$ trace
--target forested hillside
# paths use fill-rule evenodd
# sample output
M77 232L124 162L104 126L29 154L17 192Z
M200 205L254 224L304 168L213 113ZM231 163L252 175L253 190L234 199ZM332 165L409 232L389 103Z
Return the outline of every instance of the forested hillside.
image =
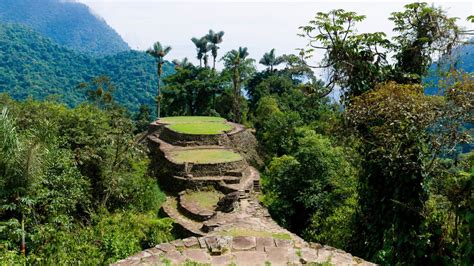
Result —
M0 24L0 75L0 92L8 92L14 99L24 99L30 96L36 99L54 98L70 106L75 106L86 99L86 91L76 88L79 83L91 81L93 77L104 75L109 77L116 88L114 96L117 102L133 112L138 110L141 104L153 105L157 79L156 74L156 65L155 60L144 52L134 51L129 51L101 58L97 58L72 51L58 45L30 29L20 25ZM164 75L171 73L175 70L171 63L164 63Z
M0 95L0 258L1 265L35 264L44 265L68 265L72 264L107 265L140 250L173 238L171 220L158 218L155 214L164 198L155 180L147 174L148 160L142 146L135 142L133 121L128 119L121 108L112 107L102 110L92 105L84 104L72 109L61 104L28 100L19 103L5 95ZM25 245L23 250L19 240L25 234Z
M59 44L74 50L88 53L99 56L115 54L116 53L129 50L128 44L102 19L91 13L90 9L86 5L70 1L48 0L2 0L0 3L0 22L17 23L26 25L50 38Z
M228 51L219 50L225 32L212 30L192 39L199 65L194 65L186 59L167 61L172 48L158 41L146 52L129 51L102 58L97 58L69 50L23 26L9 24L0 26L0 93L0 124L0 264L29 265L109 264L164 241L182 237L183 230L157 212L166 196L160 189L165 172L160 165L149 162L158 157L142 145L143 133L151 121L150 108L139 104L155 104L163 116L218 116L251 128L258 143L260 179L258 199L278 224L307 241L331 246L380 265L474 265L474 208L473 201L474 151L458 149L472 146L474 117L474 76L470 67L472 46L461 48L467 35L443 9L427 3L412 3L392 12L388 18L393 24L394 37L388 37L382 32L364 32L359 25L366 17L338 6L327 12L315 12L314 17L299 28L300 35L308 44L296 54L279 54L269 42L268 50L258 62L267 68L259 71L248 47L240 46ZM435 61L451 51L465 51L469 57L453 67L439 69L439 94L426 94L427 79ZM242 176L223 167L213 172L226 177ZM328 98L335 89L341 91L341 103ZM183 123L177 127L195 133L195 124ZM323 68L328 73L322 81L317 76L314 70ZM182 163L187 180L193 177L188 171L193 164ZM140 112L134 118L121 105ZM182 242L177 241L173 246L178 255ZM223 69L216 69L214 62L223 61ZM208 187L206 179L203 186L193 185L191 189ZM193 159L203 159L202 155L192 154ZM195 140L180 143L195 145ZM212 251L215 244L206 243ZM158 129L151 137L157 139Z

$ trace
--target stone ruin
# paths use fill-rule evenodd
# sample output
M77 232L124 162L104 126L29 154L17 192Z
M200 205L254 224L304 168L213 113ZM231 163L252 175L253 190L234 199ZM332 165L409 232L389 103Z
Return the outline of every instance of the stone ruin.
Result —
M258 200L260 189L260 175L254 166L260 165L261 161L256 151L257 142L251 131L242 125L229 122L222 122L232 126L232 130L219 134L207 134L203 135L180 133L169 128L168 123L162 120L157 120L150 125L148 136L148 143L151 161L151 170L157 177L162 187L168 194L166 202L162 206L162 212L174 220L176 226L182 234L190 237L158 245L115 263L115 265L183 265L196 263L207 265L285 265L320 264L327 263L337 265L372 265L372 264L338 249L314 243L308 243L296 235L279 226L270 216L267 210ZM216 160L208 162L199 162L199 160L177 160L173 155L184 151L228 151L242 155L229 160ZM193 193L207 192L220 195L212 207L204 206L192 198ZM204 201L212 201L209 197Z

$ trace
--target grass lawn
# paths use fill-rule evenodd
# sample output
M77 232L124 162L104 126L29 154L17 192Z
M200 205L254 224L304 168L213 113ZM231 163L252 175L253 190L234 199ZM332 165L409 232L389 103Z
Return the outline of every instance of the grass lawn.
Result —
M224 196L225 195L220 192L215 190L206 190L202 191L198 191L188 192L188 193L184 195L185 199L190 202L194 202L199 206L202 208L210 210L214 210L216 205L220 198Z
M197 122L195 123L180 123L168 125L167 127L174 131L185 134L207 135L208 134L221 134L227 131L233 130L231 126L222 122Z
M191 150L175 151L170 153L172 160L178 163L190 162L193 163L219 163L236 161L242 159L241 155L232 151L224 149L194 149L196 150Z
M161 122L169 124L186 123L211 122L223 122L227 121L225 119L220 117L200 116L176 116L174 117L165 117L160 119L160 123Z
M285 233L273 233L265 231L259 231L250 229L242 228L233 228L227 231L222 231L218 234L225 235L234 237L239 236L245 236L266 237L271 237L275 239L280 239L291 240L291 236L289 234Z

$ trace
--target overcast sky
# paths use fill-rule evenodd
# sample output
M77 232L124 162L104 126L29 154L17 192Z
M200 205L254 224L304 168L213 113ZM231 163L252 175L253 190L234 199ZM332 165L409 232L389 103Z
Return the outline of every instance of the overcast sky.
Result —
M248 47L251 57L258 59L266 52L275 47L278 54L289 53L295 53L295 49L306 46L306 41L297 35L299 26L304 25L319 11L325 12L334 9L340 9L351 10L368 17L358 28L360 32L382 31L390 35L393 24L387 19L391 12L402 10L403 5L412 1L353 1L349 0L341 1L336 0L322 1L276 1L256 0L232 1L168 0L76 0L88 5L94 12L106 20L109 25L114 28L133 49L144 50L151 46L153 42L158 40L163 44L172 46L173 50L169 55L168 59L188 57L197 63L195 48L190 37L200 37L207 33L209 29L225 31L224 40L219 51L220 55L229 50L244 46ZM446 9L449 15L459 17L461 25L473 28L466 21L467 16L474 14L474 1L434 1L435 5L441 6Z

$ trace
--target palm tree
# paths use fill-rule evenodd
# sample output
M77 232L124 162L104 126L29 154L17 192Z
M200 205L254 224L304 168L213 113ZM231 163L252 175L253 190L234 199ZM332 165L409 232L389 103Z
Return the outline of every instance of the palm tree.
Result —
M171 62L175 65L175 68L185 68L192 67L193 65L188 59L187 57L186 57L181 60L175 59Z
M196 46L197 54L197 59L199 59L200 65L201 68L202 66L202 61L204 61L204 65L207 66L208 55L206 54L208 53L210 48L208 44L208 41L206 37L197 38L193 37L191 40L195 45Z
M170 52L172 48L169 46L162 46L160 42L155 42L157 43L154 43L153 47L147 50L147 53L155 58L157 63L157 73L158 77L157 90L157 95L156 99L157 105L157 118L160 118L161 104L161 94L160 85L162 72L162 68L164 63L164 57Z
M265 53L261 59L260 59L259 63L268 67L269 72L273 72L274 68L274 66L276 66L280 64L284 61L284 58L280 56L276 57L275 54L275 50L274 48L270 50L270 52Z
M224 31L214 32L213 30L209 30L209 32L206 36L206 39L211 43L210 45L211 51L213 58L213 68L211 69L215 70L215 66L217 57L217 52L219 48L217 45L218 44L222 42L223 40Z
M39 176L41 171L40 144L36 136L30 136L22 141L16 129L15 121L9 117L8 109L4 107L0 113L0 175L2 178L2 193L5 200L0 203L0 212L5 212L6 209L9 212L17 213L21 220L21 238L20 251L24 257L26 253L26 237L25 222L33 211L30 190L36 180L35 177Z
M253 64L254 60L246 57L249 55L247 47L239 47L239 50L232 50L227 53L223 58L225 67L232 71L233 93L233 114L235 122L241 122L240 104L241 92L241 85L243 78L242 76L243 72L248 72L249 69L254 69Z

